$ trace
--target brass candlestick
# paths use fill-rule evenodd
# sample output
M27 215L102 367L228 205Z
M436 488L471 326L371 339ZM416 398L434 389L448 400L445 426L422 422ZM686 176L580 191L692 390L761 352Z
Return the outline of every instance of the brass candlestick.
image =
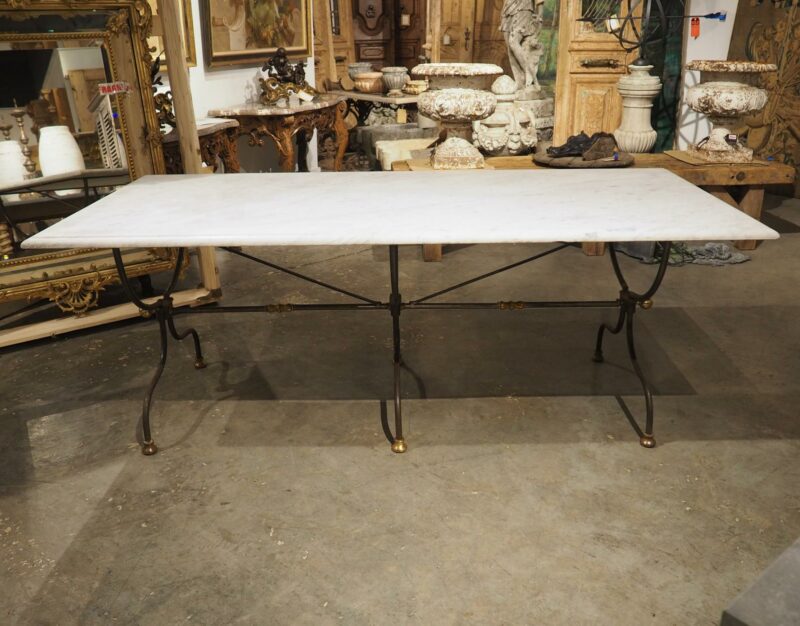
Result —
M14 100L15 107L11 112L12 117L14 117L19 128L20 134L19 140L22 147L22 152L25 158L24 165L28 173L26 178L31 178L35 177L35 173L36 167L34 162L31 158L31 151L28 146L29 140L24 129L24 117L26 114L26 110L16 105L16 100Z
M12 128L12 124L2 124L4 125L0 125L0 132L2 132L5 140L10 140L10 132Z

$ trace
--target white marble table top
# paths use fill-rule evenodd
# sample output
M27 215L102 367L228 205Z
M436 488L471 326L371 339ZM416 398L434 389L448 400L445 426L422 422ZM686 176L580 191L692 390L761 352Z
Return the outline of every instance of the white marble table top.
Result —
M69 172L47 176L41 176L17 182L0 185L0 194L6 194L30 191L41 191L64 190L75 186L82 187L85 179L89 188L118 185L124 185L130 181L130 175L127 168L95 168L93 169L74 170Z
M774 239L778 233L664 169L603 170L502 170L235 174L143 177L24 241L23 248L173 246L475 243Z

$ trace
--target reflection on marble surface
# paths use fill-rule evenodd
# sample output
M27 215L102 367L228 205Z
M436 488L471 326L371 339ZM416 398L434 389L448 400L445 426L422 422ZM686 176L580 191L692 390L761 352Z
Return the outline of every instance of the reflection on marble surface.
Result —
M264 105L256 102L218 108L209 111L208 116L213 117L240 116L272 116L291 115L295 113L324 109L333 106L346 99L342 96L329 94L321 94L311 102L300 102L288 106Z

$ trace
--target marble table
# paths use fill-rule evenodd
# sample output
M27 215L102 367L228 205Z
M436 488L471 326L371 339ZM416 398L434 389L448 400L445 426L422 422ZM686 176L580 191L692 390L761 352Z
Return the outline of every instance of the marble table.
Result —
M636 154L633 168L661 168L666 169L758 220L761 220L766 185L789 185L795 182L795 170L793 166L775 161L755 161L750 163L722 164L713 163L693 164L684 160L685 152L669 151L665 153L645 154ZM487 166L497 169L530 170L547 170L551 169L532 162L530 155L486 157ZM605 243L598 241L583 243L584 252L589 255L604 254ZM424 253L427 260L439 262L442 258L441 246L428 245ZM735 247L744 250L754 250L758 244L758 240L734 240ZM393 162L391 169L398 172L411 170L412 160L402 160Z
M266 105L258 103L249 103L210 110L207 115L214 117L233 118L239 123L239 134L249 136L249 145L254 146L263 146L265 137L271 139L277 147L279 153L280 167L283 172L294 172L296 167L303 172L308 172L307 162L308 142L311 138L314 130L324 133L331 133L335 136L337 147L334 169L340 172L348 141L348 131L344 121L347 109L345 98L339 95L321 94L311 102L306 102ZM294 143L297 138L297 151Z
M617 296L601 301L545 301L455 302L442 300L442 295L586 241L659 241L667 250L670 240L777 239L778 233L664 169L587 171L583 172L500 170L392 173L376 172L311 173L300 186L290 174L242 174L227 176L146 176L25 241L26 248L109 247L115 249L119 272L131 300L159 322L162 356L145 398L142 420L143 453L152 455L157 449L150 430L149 410L152 393L165 364L168 333L176 339L193 337L196 368L205 367L198 334L192 329L178 332L173 318L180 314L281 313L296 311L389 311L392 319L394 382L394 433L383 415L382 426L394 452L405 452L400 395L400 374L403 367L400 340L400 313L416 309L497 309L517 311L571 307L609 308L616 311L615 322L599 324L593 359L602 363L604 334L625 331L632 370L641 383L645 404L645 425L632 421L642 446L654 447L652 393L636 355L634 340L634 313L648 309L667 269L668 254L664 254L651 285L642 292L632 290L625 280L613 244L609 249L612 268L620 287ZM174 309L170 295L179 277L177 270L163 298L151 304L140 301L128 284L119 250L133 246L179 247L178 268L186 246L212 246L347 296L350 302L261 304ZM398 244L558 242L543 252L426 295L404 300L400 291ZM301 246L355 244L389 246L389 298L376 300L277 265L238 248L242 246Z
M345 97L348 103L348 110L354 114L359 126L365 125L370 114L375 109L387 108L395 112L396 123L405 123L408 119L408 109L413 107L415 109L419 99L419 95L388 96L390 95L344 90L331 90L329 93Z

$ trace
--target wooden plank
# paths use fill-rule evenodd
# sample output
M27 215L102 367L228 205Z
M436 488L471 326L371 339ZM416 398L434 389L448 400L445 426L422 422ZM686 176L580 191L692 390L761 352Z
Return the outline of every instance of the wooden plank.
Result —
M423 250L423 257L424 261L429 262L438 262L442 261L442 244L425 244L422 246Z
M177 126L176 131L178 137L183 167L186 174L195 174L204 173L196 124L191 90L181 31L181 15L178 0L158 0L158 10L162 23L162 36L168 65L167 69L173 98L173 104ZM198 254L202 284L209 292L220 294L220 284L215 262L214 248L198 248Z
M582 250L586 256L604 256L606 249L606 243L602 242L583 242L582 245Z
M719 185L727 186L789 184L793 182L795 174L793 167L782 163L770 162L766 165L741 164L725 165L718 164L694 165L686 163L662 153L654 154L636 154L634 168L662 168L667 169L698 186ZM522 156L486 157L486 164L496 169L550 169L533 163L530 155ZM400 171L401 165L395 164L392 169Z
M77 118L79 132L95 132L94 115L89 108L89 104L98 92L98 83L107 82L105 68L95 68L69 71L65 76L67 83L70 87L75 105L74 113Z
M745 213L757 220L761 221L762 210L765 191L763 186L752 186L745 194L739 204L740 209ZM735 243L736 247L742 250L752 250L756 248L760 242L756 240L742 240Z
M18 327L6 330L0 331L0 347L5 347L89 328L103 324L107 324L141 316L139 309L131 303L127 303L92 311L83 316L62 318ZM174 307L190 306L213 300L213 296L205 289L195 289L176 292L172 295ZM158 301L158 297L143 299L148 304Z

